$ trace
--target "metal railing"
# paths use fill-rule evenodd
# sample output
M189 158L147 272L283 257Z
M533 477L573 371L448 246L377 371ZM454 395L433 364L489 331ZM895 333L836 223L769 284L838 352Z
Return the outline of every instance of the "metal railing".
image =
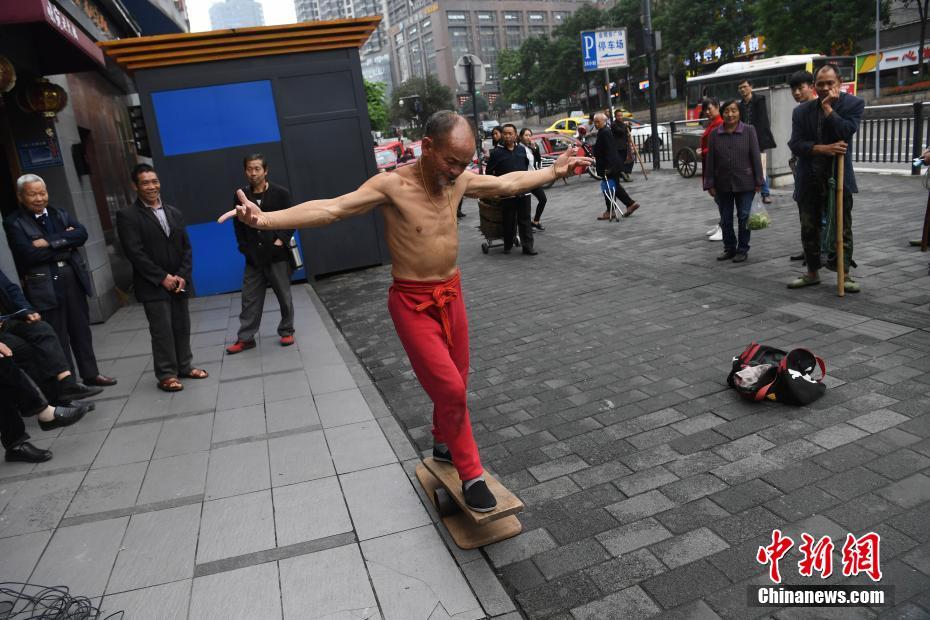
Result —
M659 153L659 162L673 161L672 144L672 135L673 131L669 122L658 123ZM652 162L653 155L651 139L652 138L650 125L648 123L644 125L645 131L638 129L640 133L631 136L641 158L645 162Z
M930 122L927 122L927 114L930 108L922 102L911 104L869 106L865 108L865 113L857 133L851 142L850 149L854 163L863 164L905 164L909 167L912 160L920 155L925 145L930 144ZM912 169L912 174L918 174L920 169Z

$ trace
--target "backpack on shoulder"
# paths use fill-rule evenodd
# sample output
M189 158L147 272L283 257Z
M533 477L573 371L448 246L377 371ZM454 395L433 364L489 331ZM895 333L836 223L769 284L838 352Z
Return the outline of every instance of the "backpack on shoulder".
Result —
M826 374L824 361L805 348L797 348L788 352L772 347L753 342L739 356L734 358L731 370L727 378L727 383L743 397L756 402L767 400L800 406L809 404L822 397L826 390L823 380ZM819 367L820 374L817 379L814 375Z

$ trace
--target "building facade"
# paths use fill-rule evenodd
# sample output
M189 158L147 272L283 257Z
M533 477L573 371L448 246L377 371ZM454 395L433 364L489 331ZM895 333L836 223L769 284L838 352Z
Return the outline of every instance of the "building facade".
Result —
M212 29L216 30L236 28L260 26L264 25L263 6L255 0L225 0L211 5L209 12Z
M19 208L15 180L25 173L37 174L46 181L51 205L70 212L88 229L88 239L82 250L91 278L93 293L90 303L92 321L104 321L121 303L117 289L128 290L129 270L114 236L115 213L136 200L128 173L143 155L137 151L129 109L134 102L134 87L125 73L103 55L96 42L149 34L180 33L189 28L182 0L20 0L0 3L0 63L4 68L0 91L0 205L4 217ZM12 280L18 277L5 235L0 235L0 267Z
M581 2L570 0L441 0L434 2L419 0L387 0L388 33L396 81L401 83L411 78L432 74L456 93L459 89L454 76L454 64L465 52L477 55L487 67L487 82L481 91L491 93L500 92L497 58L501 49L517 49L525 39L534 36L547 36L580 6Z

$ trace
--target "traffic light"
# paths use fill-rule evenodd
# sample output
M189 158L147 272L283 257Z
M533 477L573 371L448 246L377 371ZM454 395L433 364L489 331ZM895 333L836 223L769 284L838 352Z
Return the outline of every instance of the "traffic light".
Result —
M141 106L129 106L128 109L132 131L137 153L142 156L151 157L151 149L143 116Z

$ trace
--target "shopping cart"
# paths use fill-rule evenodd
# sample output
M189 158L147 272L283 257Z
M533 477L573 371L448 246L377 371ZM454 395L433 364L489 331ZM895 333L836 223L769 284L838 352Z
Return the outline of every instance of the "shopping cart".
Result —
M479 229L486 241L482 243L481 248L483 253L488 254L490 248L495 247L499 245L503 246L503 210L498 201L482 199L479 202ZM515 238L514 242L514 246L519 247L520 243L519 238ZM502 242L499 244L494 244L498 240Z

